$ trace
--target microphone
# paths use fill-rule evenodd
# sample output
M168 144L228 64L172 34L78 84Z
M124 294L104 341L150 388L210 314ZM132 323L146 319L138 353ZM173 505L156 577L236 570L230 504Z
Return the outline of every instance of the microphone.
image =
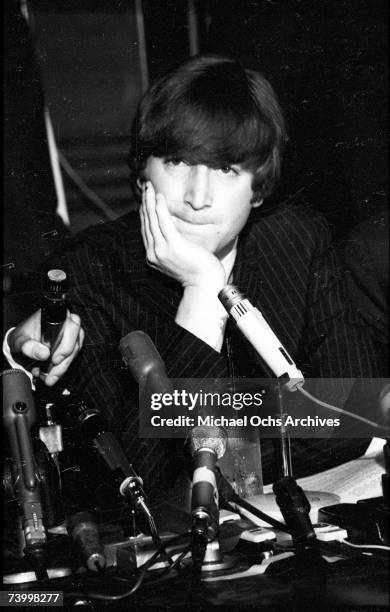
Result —
M382 476L382 485L383 501L384 507L388 510L390 506L390 440L388 437L383 447L383 452L385 468L385 472ZM390 420L390 384L386 384L382 389L379 396L379 405L381 414L386 420L386 425Z
M126 456L118 441L109 429L97 408L89 406L82 400L74 404L75 415L85 438L93 444L111 471L119 471L123 477L127 477L129 474L130 465Z
M253 306L245 296L233 285L226 285L218 294L219 299L231 317L236 321L237 325L244 335L277 378L286 380L284 384L288 390L293 391L302 386L304 382L304 378L302 373L297 367L293 360L268 324L259 310Z
M53 269L48 271L45 281L46 285L42 296L41 313L41 342L50 348L50 357L45 363L41 363L40 367L42 371L46 370L50 363L51 356L57 348L62 336L61 332L67 315L66 292L66 288L67 278L66 273L62 270Z
M25 554L31 561L39 579L41 575L45 559L45 547L47 539L43 519L43 509L39 483L36 473L36 466L32 443L31 430L36 420L36 411L29 377L24 371L17 369L10 369L2 372L3 400L3 422L9 438L13 463L17 496L23 512L23 527L26 544Z
M70 518L70 529L71 537L76 546L79 550L82 560L86 568L92 571L98 571L104 568L106 564L106 560L103 547L100 541L98 530L96 525L90 512L79 512L74 514Z
M210 543L216 537L219 523L219 504L218 491L214 469L218 459L222 458L226 450L227 442L227 435L225 429L218 427L204 427L198 426L191 429L189 444L193 462L192 499L191 503L192 535Z
M173 392L173 387L166 373L165 366L161 357L149 335L139 330L135 330L122 338L119 344L119 348L124 362L129 368L135 381L139 384L140 392L149 394L158 393ZM133 498L135 495L137 500L136 505L145 511L145 496L141 487L143 481L137 477L139 482L138 483L133 479L128 479L122 483L120 490L122 495L128 494Z
M150 337L145 333L139 330L131 332L121 339L119 346L125 364L129 367L132 374L137 383L151 394L153 393L172 392L173 389L170 381L166 373L165 366L163 361Z
M379 404L380 412L386 421L386 425L390 418L390 384L386 384L382 389L379 395Z
M124 363L129 367L133 377L139 386L140 395L145 393L151 396L154 392L160 394L166 392L172 393L173 388L166 372L164 363L150 337L145 333L139 330L134 330L121 339L119 347ZM120 491L122 495L128 495L132 498L136 498L135 505L141 510L148 521L153 541L158 551L172 564L172 561L166 552L157 531L156 524L152 514L145 501L145 495L141 486L143 484L141 479L128 478L121 484Z
M133 504L137 507L143 506L145 501L145 494L142 488L143 481L136 473L132 466L129 462L120 444L111 431L109 431L98 409L89 407L84 401L79 401L75 406L77 419L84 435L94 446L108 467L116 476L120 481L120 485L119 489L122 496L129 498Z
M166 373L165 365L158 351L150 337L142 331L136 330L128 334L122 338L119 344L119 348L124 362L129 368L133 377L139 386L139 424L141 432L148 419L148 412L144 410L144 406L150 406L153 395L161 397L164 393L173 394L173 388L172 384ZM168 406L165 410L165 416L174 418L176 416L173 406Z

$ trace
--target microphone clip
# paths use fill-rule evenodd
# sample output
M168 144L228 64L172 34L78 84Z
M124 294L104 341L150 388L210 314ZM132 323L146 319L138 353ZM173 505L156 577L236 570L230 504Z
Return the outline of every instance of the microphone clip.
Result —
M124 498L129 498L131 502L136 508L142 508L145 504L146 496L144 492L142 487L143 483L142 479L134 474L125 478L122 482L120 486L120 493Z

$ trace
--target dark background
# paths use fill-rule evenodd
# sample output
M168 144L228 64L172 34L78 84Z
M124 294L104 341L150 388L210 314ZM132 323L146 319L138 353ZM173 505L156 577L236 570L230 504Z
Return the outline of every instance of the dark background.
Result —
M32 41L15 0L6 0L4 5L5 21L4 55L5 77L5 264L8 274L6 286L17 290L17 278L25 278L51 246L49 237L78 229L122 214L135 206L129 184L126 160L132 116L145 84L198 50L230 55L261 71L273 83L286 113L290 140L285 155L281 184L269 205L291 196L314 205L326 215L337 238L359 221L371 217L386 206L388 190L388 0L78 0L28 0ZM107 208L99 208L62 168L71 227L58 229L54 213L56 204L42 123L42 95L50 109L57 145L66 163ZM147 64L142 71L139 16L143 21Z

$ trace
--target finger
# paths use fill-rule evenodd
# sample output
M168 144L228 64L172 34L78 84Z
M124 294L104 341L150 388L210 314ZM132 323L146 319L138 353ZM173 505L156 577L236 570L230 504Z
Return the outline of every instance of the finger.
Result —
M154 244L160 244L162 239L164 238L161 232L157 215L156 208L156 195L153 186L149 180L147 186L145 202L145 208L147 217L149 221L149 226L152 236Z
M80 328L79 341L78 339L80 349L81 349L84 343L85 337L85 332L83 328Z
M146 184L142 184L142 202L139 211L141 226L141 233L143 241L144 246L147 253L149 251L152 245L151 243L152 239L148 226L148 220L146 219L145 206L145 198Z
M81 327L80 317L73 313L68 313L62 329L62 336L60 341L53 353L51 360L54 365L58 364L73 353L76 343L77 345Z
M179 237L179 233L178 233L173 221L172 216L169 211L164 195L160 193L156 195L156 213L161 233L167 241L175 240Z
M15 347L14 352L22 354L27 357L35 360L44 361L48 359L50 355L50 349L46 346L37 341L30 338L23 337L19 337L17 341L14 345Z
M82 327L80 331L77 341L71 354L67 357L61 360L61 361L58 365L54 365L52 362L46 373L37 371L35 375L40 377L44 381L47 386L51 386L55 384L65 373L69 367L69 366L81 349L83 345L85 337L85 333ZM78 316L76 315L70 315L73 316Z
M42 346L40 342L41 334L41 312L39 309L25 321L12 330L8 337L8 343L12 353L23 353L23 346L29 341L34 341ZM38 346L34 344L30 344L24 349L29 351L28 357L32 357L31 351Z
M154 239L150 227L150 222L149 215L147 207L147 196L148 186L149 185L145 184L144 192L143 196L144 196L142 207L143 221L146 243L146 248L148 249L153 248L154 243Z
M79 353L80 347L79 343L77 342L72 352L69 356L62 360L60 364L51 366L47 372L46 376L41 376L47 386L52 386L65 374L69 367L72 362Z
M33 378L38 378L40 375L40 368L38 367L33 367L31 371Z
M154 254L154 242L149 226L149 222L146 215L145 211L145 207L143 205L142 212L143 238L147 259L150 259L150 256Z
M142 203L139 209L139 213L141 228L141 234L143 242L145 248L146 250L148 246L147 241L145 230L145 226L144 213L143 205Z

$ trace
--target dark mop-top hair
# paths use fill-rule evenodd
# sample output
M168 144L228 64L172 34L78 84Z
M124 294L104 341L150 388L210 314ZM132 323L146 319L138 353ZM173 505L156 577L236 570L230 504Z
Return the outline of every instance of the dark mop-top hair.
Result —
M274 92L268 81L258 72L244 68L239 62L227 58L207 55L194 57L155 82L141 99L133 124L129 159L134 180L142 176L142 171L149 156L183 160L190 164L201 163L213 168L218 168L233 164L240 164L244 169L252 171L254 176L253 184L254 200L268 196L272 191L280 173L282 151L286 138L284 118Z

